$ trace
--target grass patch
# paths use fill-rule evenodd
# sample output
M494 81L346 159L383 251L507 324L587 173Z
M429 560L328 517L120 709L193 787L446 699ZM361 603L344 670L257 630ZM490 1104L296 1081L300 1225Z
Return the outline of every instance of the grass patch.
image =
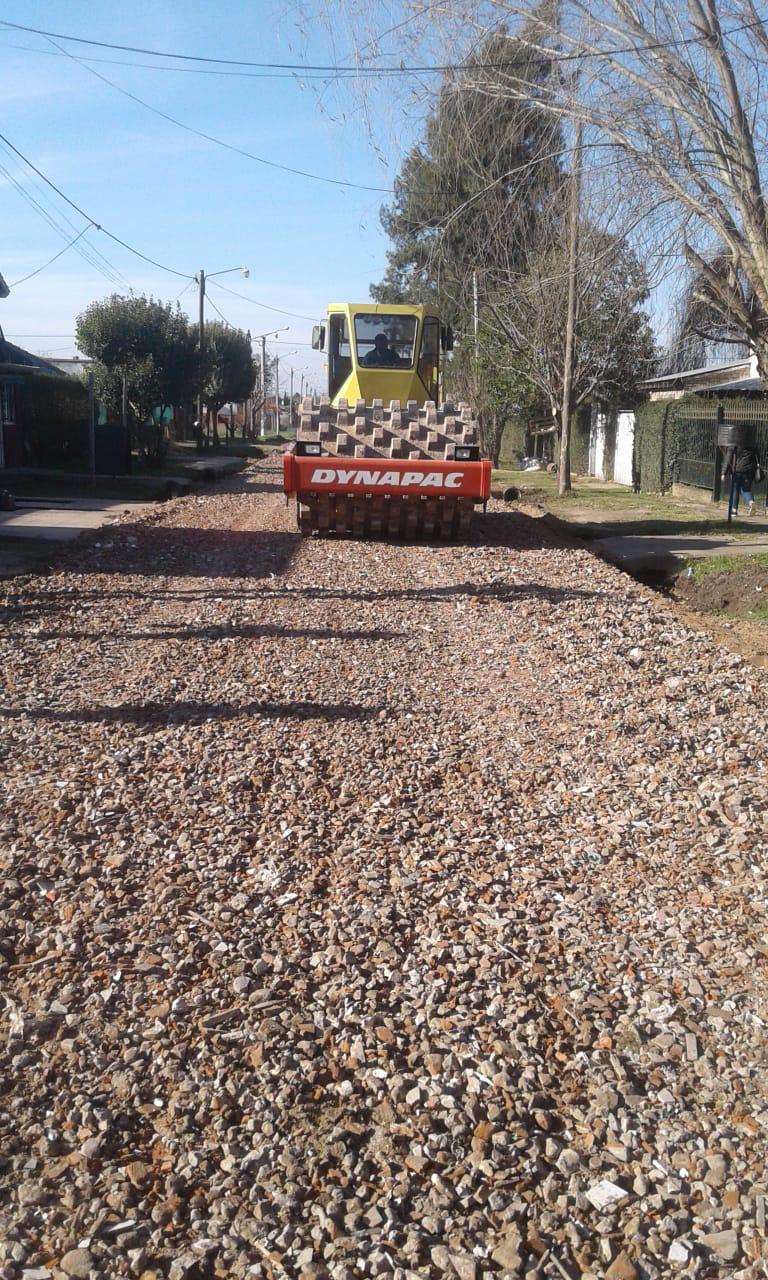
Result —
M756 624L763 653L767 638L763 629L768 623L768 553L756 554L714 555L699 559L692 559L682 568L671 589L672 597L702 613L714 615L720 619Z
M557 477L543 472L529 472L500 468L493 473L494 485L502 488L514 485L521 491L521 501L538 504L569 526L573 533L583 538L594 539L612 536L683 534L693 536L715 536L741 540L768 533L768 521L764 513L748 521L740 520L728 524L725 503L716 505L667 494L637 493L625 487L586 477L577 477L570 492L560 497L557 492Z
M693 576L699 579L719 575L742 574L746 571L760 570L768 573L768 553L758 553L750 555L723 555L687 560L686 573L688 568L692 571Z

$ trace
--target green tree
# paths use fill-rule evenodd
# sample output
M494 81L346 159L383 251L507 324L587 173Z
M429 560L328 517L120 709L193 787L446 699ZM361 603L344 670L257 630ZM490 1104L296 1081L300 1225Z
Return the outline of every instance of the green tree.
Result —
M510 422L519 422L522 432L529 417L547 412L541 391L510 362L508 347L503 336L490 326L483 326L478 335L477 355L471 342L455 350L446 375L446 395L453 401L463 401L472 405L477 419L482 451L497 467L505 429Z
M194 338L185 315L179 309L144 296L127 297L114 294L102 301L93 302L76 320L76 338L79 349L100 363L96 373L97 393L112 417L120 412L123 377L126 381L129 410L138 434L139 444L151 460L159 460L165 449L164 411L185 402L191 394L196 364Z
M521 258L536 235L540 210L562 186L560 124L541 107L540 97L556 70L546 53L531 48L529 28L524 24L519 37L500 29L487 36L459 71L445 74L435 105L426 120L423 140L410 150L395 181L393 202L382 210L382 224L392 242L384 279L370 290L376 301L394 302L418 300L436 302L447 321L465 327L472 312L473 277L494 265L499 256ZM526 96L513 97L505 89L510 76L532 87Z
M483 450L497 462L505 425L510 417L524 417L542 402L528 380L510 367L501 333L488 315L484 296L502 273L522 273L531 247L553 234L552 219L541 215L562 202L565 182L561 160L563 148L561 124L542 107L541 99L557 69L538 38L538 28L524 23L518 36L500 28L486 37L458 71L445 74L434 108L427 117L423 139L409 151L394 185L394 199L382 212L382 224L392 243L383 280L370 288L372 296L380 302L433 302L457 332L458 344L447 373L447 392L454 398L468 399L477 417ZM509 79L531 86L525 96L510 96ZM536 11L552 16L553 4L547 0ZM476 334L473 313L477 293L480 324Z
M243 401L252 394L256 380L256 366L253 358L250 337L243 331L217 321L205 325L205 372L203 396L207 409L212 414L214 438L218 443L217 415L225 403ZM192 334L196 338L197 328Z

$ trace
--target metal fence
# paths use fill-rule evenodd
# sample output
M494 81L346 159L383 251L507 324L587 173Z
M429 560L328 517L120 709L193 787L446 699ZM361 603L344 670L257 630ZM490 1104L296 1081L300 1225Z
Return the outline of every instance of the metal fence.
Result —
M677 483L713 492L716 482L714 460L705 461L700 459L680 456L678 455L675 460L674 476Z
M768 398L735 401L726 398L719 402L683 403L675 406L672 417L673 461L673 477L676 482L705 490L711 493L714 500L721 498L720 474L723 461L723 452L717 446L718 426L724 422L745 423L748 427L749 446L755 449L763 472L768 471ZM755 485L755 500L764 507L766 496L766 479Z

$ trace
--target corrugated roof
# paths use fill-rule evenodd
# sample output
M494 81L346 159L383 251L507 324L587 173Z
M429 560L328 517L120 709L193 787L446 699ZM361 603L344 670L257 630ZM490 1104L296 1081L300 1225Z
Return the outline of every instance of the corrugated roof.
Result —
M749 358L743 358L737 361L711 365L689 370L683 370L670 374L647 379L638 384L642 386L649 386L661 383L668 383L703 375L720 373L724 373L731 369L739 369L749 365Z
M757 377L752 377L708 386L701 390L707 392L711 391L758 392L762 392L766 390L765 386L761 378Z
M59 377L65 376L54 364L19 347L3 338L0 338L0 370L5 365L28 368Z

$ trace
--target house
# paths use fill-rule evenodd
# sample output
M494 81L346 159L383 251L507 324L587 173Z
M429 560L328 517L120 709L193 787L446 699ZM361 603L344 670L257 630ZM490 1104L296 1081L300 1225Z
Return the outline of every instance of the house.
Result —
M718 443L721 424L731 422L744 424L750 444L762 459L768 457L768 391L758 374L755 354L724 362L649 379L640 385L649 398L636 414L635 469L641 488L648 490L673 490L708 496L717 501L721 495L722 446ZM762 506L765 485L757 485L756 496Z
M73 357L47 357L48 363L53 365L62 372L75 377L82 378L86 376L88 372L96 367L97 363L94 359L78 355Z
M5 339L0 329L0 468L70 464L87 455L88 415L86 389L81 382L65 373L52 362L30 353Z
M715 443L718 420L735 412L735 399L761 401L766 393L757 371L756 356L748 355L728 361L647 379L637 385L647 398L642 408L607 408L596 403L592 408L589 437L588 474L604 479L653 490L664 490L674 483L717 493ZM747 411L742 404L739 414L756 423L761 414L757 408ZM761 444L764 432L758 429L755 443Z
M762 391L762 384L757 373L757 360L755 354L729 362L716 364L648 379L639 384L642 391L646 392L652 402L677 400L693 393L718 392L724 391L742 393L746 390Z

